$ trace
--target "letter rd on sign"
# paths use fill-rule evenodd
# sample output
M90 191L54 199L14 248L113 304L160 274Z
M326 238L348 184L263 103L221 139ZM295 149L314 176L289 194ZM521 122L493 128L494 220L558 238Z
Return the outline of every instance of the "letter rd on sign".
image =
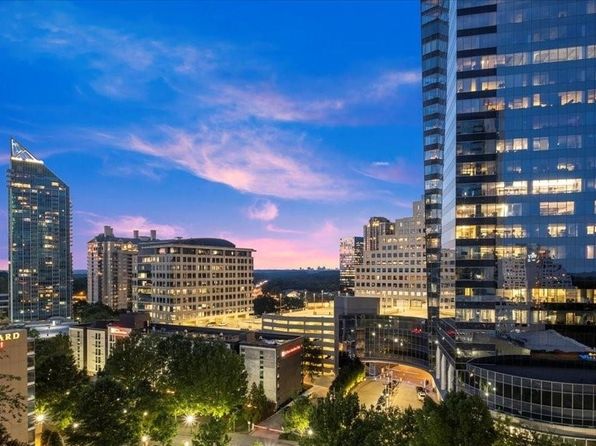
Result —
M16 340L20 338L20 333L18 332L14 332L12 333L8 333L0 334L0 342L7 341Z

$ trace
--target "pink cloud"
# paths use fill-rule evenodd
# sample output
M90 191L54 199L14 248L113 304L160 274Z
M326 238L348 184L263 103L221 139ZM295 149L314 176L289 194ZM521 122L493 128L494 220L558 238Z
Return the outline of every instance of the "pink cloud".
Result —
M187 235L185 229L180 226L167 224L162 224L149 220L143 216L125 215L110 217L87 212L78 212L76 213L82 215L88 226L85 231L89 235L94 236L103 232L106 225L111 226L116 236L131 237L134 230L139 230L141 235L148 235L151 230L156 230L158 238L165 239L174 238L179 236L183 237Z
M6 259L0 259L0 270L8 270L8 260Z
M247 239L233 239L232 241L238 246L256 249L254 255L256 269L278 269L323 266L330 268L337 268L338 264L338 256L337 249L334 249L330 246L321 246L306 240L281 239L273 238L251 238Z
M272 202L268 200L257 200L253 205L248 208L247 213L248 218L253 220L270 221L276 219L279 214L278 207Z
M202 126L194 132L162 126L163 135L160 142L152 142L132 134L122 142L116 138L110 139L124 149L138 152L165 160L206 180L224 184L243 192L293 199L332 200L353 197L355 193L345 179L320 168L312 151L304 148L300 136L277 130L239 128L225 129Z
M266 225L266 227L267 231L275 233L290 234L303 234L304 232L305 231L296 230L292 229L282 228L270 223Z

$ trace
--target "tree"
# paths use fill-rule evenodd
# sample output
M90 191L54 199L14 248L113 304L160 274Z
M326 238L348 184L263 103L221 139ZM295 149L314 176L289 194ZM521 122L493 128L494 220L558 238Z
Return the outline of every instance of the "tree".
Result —
M226 434L229 428L229 424L227 418L218 418L210 417L206 423L202 424L192 440L192 446L226 446L230 444L230 437Z
M134 401L130 400L128 390L120 383L108 377L101 377L93 384L87 385L82 391L75 407L76 419L74 423L67 428L68 444L76 446L95 446L116 445L121 446L138 445L141 435L140 429L142 413L134 406Z
M310 419L312 415L313 406L307 397L302 396L294 400L292 404L284 411L284 430L295 433L300 436L306 435L310 426Z
M4 425L0 424L0 445L5 446L27 446L27 444L13 439L10 437Z
M310 429L309 434L300 440L300 446L348 446L353 444L350 440L352 428L360 413L360 408L358 397L354 394L350 394L346 396L331 393L325 398L320 401L315 407L310 418Z
M498 417L494 421L495 428L498 438L492 446L564 446L566 443L555 437L527 430L513 424L510 419Z
M396 409L389 409L385 411L365 410L360 412L360 417L356 419L352 428L349 441L351 445L358 446L377 446L381 445L402 446L409 446L415 434L415 424L414 411L410 408L403 412Z
M313 376L318 376L322 374L324 365L323 362L324 355L321 347L317 346L310 338L305 337L303 343L302 370L303 376L308 376L312 380Z
M81 323L89 323L102 320L117 320L117 313L109 307L101 302L90 304L86 301L79 300L73 303L73 318Z
M254 382L252 385L246 400L245 409L248 421L254 424L257 423L270 416L275 412L275 403L267 399L262 382L257 386Z
M258 316L262 315L264 313L275 313L277 309L277 304L276 300L272 297L268 296L261 296L263 297L258 297L253 300L253 306L254 314Z
M58 432L50 430L44 430L41 437L41 446L64 446L64 442L61 436Z
M496 432L493 425L493 420L487 407L478 396L469 396L462 392L453 392L448 394L441 404L434 403L430 398L426 399L422 409L416 413L416 433L413 444L417 446L477 446L483 444L492 444L497 438Z
M37 339L35 343L35 376L36 404L39 412L43 412L50 417L54 426L59 430L64 428L71 421L75 396L73 393L88 379L76 368L68 337L64 335L58 335L53 337Z
M350 358L345 355L340 358L340 367L339 372L333 381L330 387L330 392L337 393L346 394L357 384L365 378L365 368L363 363L357 358Z

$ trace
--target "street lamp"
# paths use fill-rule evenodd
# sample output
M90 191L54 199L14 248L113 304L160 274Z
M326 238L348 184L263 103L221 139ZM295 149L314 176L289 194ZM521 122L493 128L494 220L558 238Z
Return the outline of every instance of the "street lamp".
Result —
M307 433L309 436L312 436L314 432L313 431L311 428L308 428Z
M184 422L187 426L191 426L191 427L195 424L196 420L196 417L192 414L187 414L184 418Z
M46 415L44 413L40 413L35 416L35 420L36 422L41 424L42 423L46 420Z

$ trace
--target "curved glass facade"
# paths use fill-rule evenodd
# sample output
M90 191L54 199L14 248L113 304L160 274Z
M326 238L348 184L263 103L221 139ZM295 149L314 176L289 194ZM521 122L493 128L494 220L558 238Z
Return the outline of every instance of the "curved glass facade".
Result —
M543 422L589 428L596 428L596 364L591 364L580 361L566 362L532 358L525 356L507 356L471 360L466 366L466 372L458 375L466 392L480 396L490 408L521 418Z

